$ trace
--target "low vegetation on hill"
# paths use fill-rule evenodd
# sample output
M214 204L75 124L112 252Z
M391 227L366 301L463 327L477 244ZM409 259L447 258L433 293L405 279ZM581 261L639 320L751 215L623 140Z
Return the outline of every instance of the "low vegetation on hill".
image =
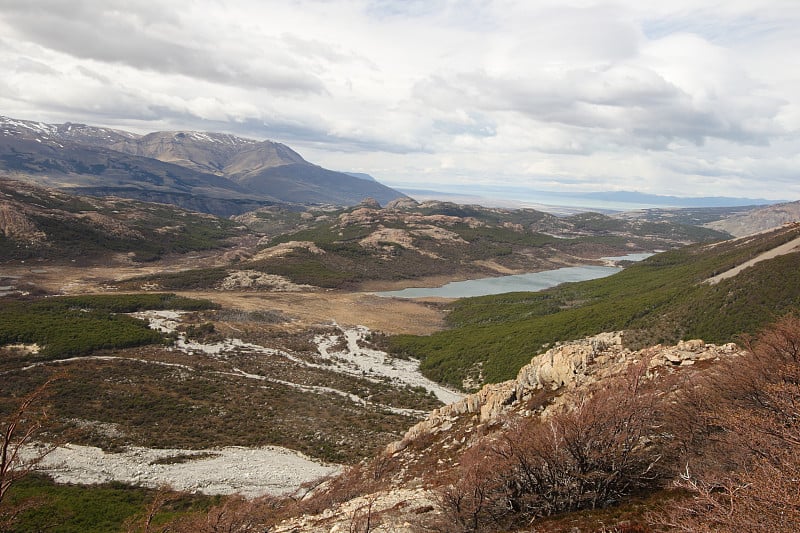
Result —
M736 276L712 285L703 281L800 235L800 227L786 227L763 235L710 245L699 244L658 254L608 278L564 285L537 293L519 293L464 299L454 302L448 320L452 328L429 336L397 336L390 339L394 352L421 358L423 371L433 379L461 388L466 380L472 383L495 382L512 378L522 365L554 343L607 331L627 330L626 341L631 347L676 342L681 339L702 338L714 342L729 342L746 333L753 333L782 314L800 306L800 253L789 254L756 264Z
M242 234L241 226L230 220L185 210L172 206L114 198L102 199L84 196L76 196L15 181L0 179L0 257L3 261L36 260L88 262L107 262L111 253L125 254L137 261L153 261L167 254L220 248L232 237Z
M148 520L155 528L198 513L204 513L214 506L221 504L221 498L181 493L174 493L136 487L119 483L110 483L88 489L81 486L57 484L43 475L31 475L15 484L4 506L0 506L0 531L27 532L54 530L63 533L103 533L135 530ZM147 510L156 503L158 508L151 516ZM4 514L1 509L7 509L10 514Z
M173 294L132 294L128 295L104 295L5 300L0 310L0 346L11 344L37 344L36 359L52 359L88 354L102 349L123 348L164 342L167 338L162 334L151 329L145 321L124 314L151 309L201 310L217 307L209 301L178 297Z
M90 489L113 508L113 516L127 516L129 525L151 531L293 531L368 530L465 532L536 531L793 531L800 528L800 508L796 488L800 454L795 404L800 400L800 319L789 315L764 330L741 351L673 366L669 359L655 365L643 355L659 356L659 348L631 354L615 374L560 387L520 390L524 398L504 406L495 414L451 413L429 429L323 483L308 486L289 498L266 497L248 501L233 497L215 501L132 491L130 500L121 502L119 486ZM603 361L599 359L581 368L581 380L620 364L616 357ZM18 505L42 481L34 480L11 491L8 501ZM80 498L75 489L53 489L45 484L41 489L60 498ZM43 517L34 513L24 519L37 524ZM678 345L675 354L689 348Z
M277 209L264 209L239 218L245 224L262 230L285 231L287 219L299 224L299 228L272 237L263 247L242 260L236 267L285 277L294 283L329 288L356 288L366 282L422 279L428 276L486 276L548 269L631 252L672 248L686 243L727 238L726 234L691 226L678 224L622 221L598 214L585 214L562 218L533 210L506 210L433 202L416 205L412 202L382 209L370 204L342 210L313 210L303 213ZM145 283L157 285L166 290L192 289L217 286L232 269L220 267L149 276L132 280L129 289Z

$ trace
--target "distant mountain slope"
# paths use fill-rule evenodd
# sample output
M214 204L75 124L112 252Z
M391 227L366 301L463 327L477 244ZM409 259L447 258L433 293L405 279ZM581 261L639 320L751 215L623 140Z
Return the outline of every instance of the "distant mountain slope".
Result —
M195 170L224 176L253 192L293 203L331 203L339 205L353 205L370 196L382 204L406 196L375 181L371 181L345 173L332 171L310 163L286 145L270 141L257 141L226 134L191 132L155 132L139 138L125 140L112 146L116 150L180 165Z
M716 221L704 225L706 227L720 231L724 231L738 237L764 231L785 224L800 221L800 201L769 206L755 209Z
M258 193L280 198L285 201L300 203L333 203L339 205L352 205L368 197L373 198L383 205L406 196L377 182L372 182L343 173L331 171L303 161L298 163L291 163L232 176L233 180L250 190Z
M47 185L94 195L115 195L169 203L222 215L237 214L273 202L355 205L368 196L384 203L406 196L379 183L328 170L308 162L290 148L280 143L247 139L227 134L195 132L156 132L141 136L124 131L69 123L55 125L0 117L0 169L17 177Z
M107 146L127 140L137 138L139 135L120 130L105 128L101 128L68 122L63 124L49 124L0 116L0 137L16 137L39 142L58 141L69 141L94 146Z
M611 191L607 192L585 193L565 193L573 196L600 199L606 201L646 204L662 206L689 208L706 207L733 207L747 205L761 205L775 203L772 201L761 199L726 197L681 197L650 194L632 191Z
M298 163L306 163L301 156L283 144L267 141L260 142L227 134L178 131L180 132L154 132L138 138L127 139L113 145L114 149L127 153L156 159L176 164L202 172L212 173L223 176L240 175L287 164Z
M226 239L241 234L241 226L231 221L206 214L187 211L174 206L148 203L119 198L97 198L74 195L17 181L0 179L0 261L35 259L42 260L73 260L77 262L100 260L107 263L113 254L123 254L135 260L153 260L167 253L180 253L221 247Z
M129 155L104 147L53 140L30 139L0 136L0 171L5 177L24 180L33 183L76 193L97 196L116 196L176 205L188 209L226 216L244 212L277 201L261 195L256 195L223 177L201 173L150 158Z
M374 177L369 174L365 173L353 172L346 172L348 175L369 181L377 181Z

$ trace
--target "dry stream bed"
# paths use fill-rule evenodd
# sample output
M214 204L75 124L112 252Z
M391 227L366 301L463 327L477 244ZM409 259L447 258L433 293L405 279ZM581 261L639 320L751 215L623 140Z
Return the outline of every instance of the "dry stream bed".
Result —
M457 400L462 396L421 376L418 361L393 358L370 345L371 330L364 326L340 326L333 322L305 334L305 349L287 349L285 340L274 348L264 341L243 340L230 335L243 325L227 324L226 335L207 339L187 338L185 320L198 320L194 314L174 311L148 311L135 315L150 322L152 328L176 336L172 347L150 349L147 353L127 351L34 363L2 371L7 377L62 367L68 372L80 366L90 374L103 375L102 381L127 380L130 387L137 386L137 378L129 375L146 366L181 383L201 376L242 387L247 395L279 390L281 401L297 402L298 417L284 422L312 442L307 446L330 446L337 434L364 423L356 436L341 435L336 444L344 448L374 436L376 443L362 443L362 454L401 435L404 430L424 416L432 406ZM130 427L109 422L83 422L91 430L125 443L112 451L74 442L55 449L42 464L42 469L59 482L90 484L117 481L152 487L169 486L175 489L210 494L240 493L250 497L265 493L280 494L295 491L301 484L338 471L341 465L279 446L242 446L230 445L205 447L137 446ZM196 425L210 425L202 409L216 409L217 419L224 419L232 405L196 406ZM277 418L283 418L279 407L267 400L250 407L265 412L278 408ZM124 391L105 396L103 403L112 405L126 396ZM332 412L306 413L302 410L315 410L320 401ZM146 389L154 386L142 378L138 385ZM340 417L341 427L329 427L329 423ZM175 418L186 416L186 409L174 414ZM159 432L152 426L143 431ZM162 418L156 424L168 425Z

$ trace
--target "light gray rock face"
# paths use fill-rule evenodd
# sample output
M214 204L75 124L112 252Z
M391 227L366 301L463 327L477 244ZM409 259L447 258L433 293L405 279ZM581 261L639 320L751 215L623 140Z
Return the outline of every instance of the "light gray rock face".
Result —
M404 449L413 441L427 434L434 434L445 431L445 427L464 415L474 415L479 423L489 424L502 418L505 414L538 391L560 391L553 405L562 405L569 401L567 392L580 388L621 373L633 364L648 360L648 376L657 371L668 371L673 368L689 366L699 362L734 356L742 351L733 343L719 346L698 340L681 341L677 345L666 347L659 345L639 351L632 351L623 347L621 332L612 332L561 344L532 359L531 363L520 369L516 379L484 386L481 390L462 399L433 411L427 419L410 428L403 438L387 446L386 453L392 455Z

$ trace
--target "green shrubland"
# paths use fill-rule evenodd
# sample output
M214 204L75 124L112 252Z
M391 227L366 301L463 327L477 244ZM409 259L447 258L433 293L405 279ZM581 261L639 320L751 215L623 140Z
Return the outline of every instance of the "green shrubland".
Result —
M9 209L16 209L39 234L40 238L32 239L15 237L13 232L9 235L0 235L0 261L23 260L73 261L79 263L106 260L109 253L129 254L135 261L152 261L171 253L182 253L223 247L228 239L241 233L241 226L231 220L189 211L172 206L117 198L93 198L68 194L8 180L0 180L0 193L10 202Z
M47 359L83 355L102 349L131 347L162 342L165 337L160 333L150 329L145 321L124 314L145 310L161 310L166 309L197 310L215 308L210 301L184 298L171 294L114 294L11 300L4 301L0 311L0 345L17 343L38 344L41 348L39 356Z
M148 508L156 498L163 497L156 490L115 483L92 486L68 484L58 484L42 475L31 475L13 484L5 508L14 511L22 509L9 531L22 532L57 531L63 533L104 533L114 531L138 530L135 526L144 521ZM182 493L171 493L153 516L153 525L164 524L192 512L202 511L221 501L221 497L215 497Z
M422 359L422 369L432 379L460 387L464 378L479 371L485 383L511 379L522 366L555 342L579 338L605 331L626 330L625 340L631 348L698 337L716 343L733 341L741 334L754 332L783 314L800 306L800 253L794 253L758 263L734 277L712 285L703 281L798 236L799 229L783 229L751 240L692 246L659 254L607 278L568 284L537 293L516 293L465 299L453 304L448 319L451 329L428 336L396 336L389 341L393 351Z
M296 283L328 288L352 289L367 281L420 279L429 276L460 274L475 277L491 275L497 272L481 262L491 260L511 269L532 271L560 264L564 256L593 258L624 253L628 250L646 250L670 248L683 243L725 238L726 234L698 227L661 222L634 223L594 213L561 218L534 210L503 210L443 203L438 203L403 211L375 210L348 217L356 208L328 212L317 221L302 222L299 229L274 236L267 245L272 246L293 241L313 242L323 253L313 253L304 249L296 249L286 254L237 263L236 268L245 268L283 276ZM213 268L163 274L134 279L130 283L153 282L167 290L210 288L218 285L229 269ZM410 241L401 243L381 239L374 246L360 242L380 229L402 230ZM276 225L282 213L270 212L271 227L287 229L285 225ZM425 232L435 227L453 238L437 238ZM287 219L299 221L297 213L286 213Z

